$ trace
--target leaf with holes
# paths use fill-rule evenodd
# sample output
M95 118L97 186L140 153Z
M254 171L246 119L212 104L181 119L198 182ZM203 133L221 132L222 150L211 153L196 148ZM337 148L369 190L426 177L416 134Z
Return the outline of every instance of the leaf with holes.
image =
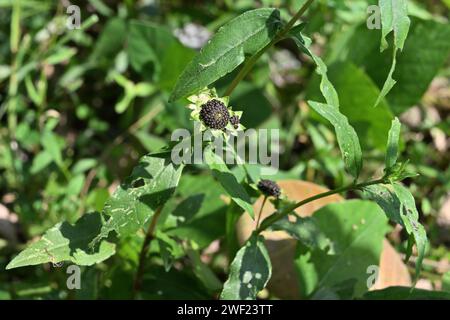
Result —
M266 248L264 244L264 239L262 236L252 235L246 243L237 253L231 265L229 277L225 284L219 299L226 300L255 300L258 292L265 288L266 285L271 276L271 262Z
M54 263L69 261L77 265L92 265L105 260L115 253L115 245L109 242L103 241L93 248L89 248L89 243L97 236L101 229L102 225L101 217L99 213L84 214L73 226L67 222L59 223L47 231L40 240L32 244L18 255L7 265L6 269L9 269L31 265L35 265L49 262Z
M183 169L183 165L176 165L171 162L169 152L159 154L147 155L141 158L138 166L135 167L130 177L122 184L118 188L106 203L103 212L109 217L96 240L107 237L110 232L114 231L120 236L126 236L134 233L146 224L153 215L156 210L166 203L173 193L178 184Z

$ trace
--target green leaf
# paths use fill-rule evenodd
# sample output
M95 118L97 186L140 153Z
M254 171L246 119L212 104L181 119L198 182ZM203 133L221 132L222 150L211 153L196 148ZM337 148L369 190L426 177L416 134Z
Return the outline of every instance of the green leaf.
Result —
M104 27L99 37L95 42L95 46L89 59L96 64L103 60L110 61L116 56L123 47L125 42L125 38L127 33L127 28L125 20L118 18L110 18Z
M383 51L388 47L388 43L386 39L387 35L392 32L394 33L394 45L392 65L387 78L383 86L380 94L375 103L376 107L380 102L392 89L397 82L393 79L393 74L395 70L397 62L397 58L396 58L398 50L403 50L404 45L408 34L411 22L408 16L408 5L407 0L379 0L382 24L382 29L381 50Z
M403 49L409 30L410 24L410 20L408 16L408 5L407 0L379 0L380 11L381 15L382 25L382 30L381 49L384 50L388 47L388 44L386 38L389 33L394 32L394 45L401 50Z
M245 12L221 27L214 36L184 70L171 94L170 101L174 101L194 93L209 85L235 69L244 61L246 55L252 55L258 52L268 44L275 36L281 25L280 15L278 9L268 8L262 8Z
M368 275L367 271L369 266L378 265L385 233L388 229L387 220L378 206L369 201L353 200L328 205L320 209L314 214L318 227L331 241L331 248L328 252L318 249L312 250L300 245L298 249L298 255L295 260L295 264L300 283L299 287L303 296L309 296L318 289L322 291L332 291L346 289L344 298L358 297L368 290L367 281Z
M186 252L192 265L194 274L196 275L199 280L203 283L206 288L212 292L218 292L222 287L222 283L215 274L201 259L199 252L190 248Z
M127 50L131 65L138 73L147 73L153 71L159 74L161 58L163 59L171 46L177 41L176 39L167 28L155 24L133 20L129 23L128 40L128 45Z
M399 55L396 70L393 76L399 81L387 98L396 114L400 114L420 101L432 81L447 60L450 53L450 25L440 23L433 21L419 22L409 37L401 56ZM375 71L378 67L374 66Z
M399 150L399 143L401 126L400 121L396 117L392 122L390 132L389 130L388 138L386 154L385 161L386 170L388 170L394 166L396 164L398 156Z
M413 288L407 287L390 287L380 290L371 291L365 294L363 298L369 300L450 300L450 292L440 291L433 291Z
M409 235L412 235L416 244L418 252L418 258L416 264L416 278L418 277L427 245L427 237L424 227L418 222L419 216L415 204L414 199L409 190L398 183L393 183L393 191L384 185L377 185L369 186L364 188L365 195L376 202L383 210L389 219L399 224L404 227Z
M165 270L168 271L170 270L174 262L175 261L185 255L184 250L181 244L180 244L175 240L166 234L158 230L157 229L155 236L160 250L160 254L163 261Z
M328 239L324 233L320 230L316 221L315 217L309 217L303 218L298 216L295 222L291 222L287 219L283 219L273 224L271 228L274 230L281 230L285 231L305 245L312 249L319 249L324 250L331 245L330 239Z
M107 237L110 232L114 231L120 236L126 236L134 233L146 224L158 208L165 204L167 200L171 197L179 181L184 166L174 165L170 160L170 152L159 154L150 154L145 156L140 159L139 165L135 167L130 177L123 183L118 188L106 203L103 212L110 217L102 228L101 232L96 241L102 238Z
M338 142L344 161L347 171L357 180L362 167L362 153L358 137L352 126L348 123L348 119L335 108L331 106L312 101L308 101L309 105L318 113L325 118L334 126Z
M419 222L419 215L416 207L414 198L408 189L399 183L394 183L393 185L394 191L400 202L400 213L403 218L404 225L408 233L413 235L416 245L418 254L418 258L416 262L416 281L420 274L421 267L426 251L428 242L426 232L423 226Z
M258 292L265 288L266 285L271 276L271 262L266 248L264 244L264 239L262 236L252 235L248 241L244 245L237 253L230 267L230 273L228 279L225 283L220 299L225 300L251 300L255 299Z
M223 159L219 156L209 147L204 153L206 162L209 167L212 171L213 175L220 183L225 190L231 197L234 202L250 214L253 219L254 217L254 212L252 204L250 197L244 187L240 184L236 178L223 161Z
M226 192L221 186L210 174L206 175L188 175L184 174L181 179L176 194L165 207L159 220L164 226L164 231L171 236L175 236L183 240L188 240L195 243L200 248L205 248L213 241L225 235L225 217L226 205L222 198Z
M42 135L41 138L41 143L45 151L50 155L51 155L52 159L57 165L61 167L63 164L62 153L61 155L60 139L56 134L48 130L45 130Z
M304 24L301 24L293 28L292 28L289 34L294 40L297 45L303 52L311 57L315 63L317 67L316 71L321 77L320 89L326 101L326 103L336 108L339 108L339 98L335 88L329 79L327 74L328 70L327 66L322 59L311 51L308 48L311 41L308 37L304 36L299 32L304 28Z
M345 115L357 133L363 149L371 150L375 147L381 150L385 150L386 146L386 137L388 134L393 116L388 105L384 99L380 103L377 108L372 108L380 92L374 82L365 74L364 70L348 62L342 62L333 64L329 66L328 75L339 95L340 105L339 109L341 113ZM320 94L316 88L318 86L317 79L311 83L308 99L317 101L320 97Z
M24 266L41 264L49 262L56 263L65 261L69 261L78 265L91 265L103 261L111 256L115 253L115 245L103 240L99 245L92 249L87 245L100 233L102 225L101 217L99 213L84 214L73 226L67 222L59 223L47 231L40 240L32 244L18 255L7 265L6 269L10 269Z

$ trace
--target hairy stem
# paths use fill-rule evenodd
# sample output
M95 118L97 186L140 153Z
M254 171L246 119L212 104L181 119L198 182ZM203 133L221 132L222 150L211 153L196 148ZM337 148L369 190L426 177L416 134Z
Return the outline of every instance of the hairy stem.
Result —
M238 74L233 80L228 88L225 93L225 96L229 96L233 91L239 83L249 72L260 57L270 48L276 43L284 38L286 35L294 25L297 20L301 18L301 17L315 0L308 0L292 18L275 36L266 46L254 55L250 57Z
M150 244L154 237L154 233L156 228L157 222L160 215L163 207L161 205L155 212L148 228L146 234L140 253L139 258L138 267L134 281L133 288L133 297L134 299L139 291L140 291L142 283L144 273L145 261Z
M276 212L268 217L264 220L256 231L258 234L268 228L276 222L285 217L296 209L302 206L319 199L332 195L352 190L357 190L371 185L388 183L385 178L375 180L358 184L353 184L332 190L322 193L316 195L303 200L293 204L287 207L278 213Z

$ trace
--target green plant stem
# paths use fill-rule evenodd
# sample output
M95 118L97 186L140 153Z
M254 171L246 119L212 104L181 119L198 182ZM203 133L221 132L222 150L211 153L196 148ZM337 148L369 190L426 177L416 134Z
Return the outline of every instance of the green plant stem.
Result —
M259 226L260 221L262 214L263 209L267 199L267 196L264 196L264 198L260 208L259 213L257 217L256 224L256 228L260 227Z
M294 25L298 19L302 16L314 1L315 0L308 0L292 18L275 36L266 46L254 55L250 57L238 74L233 80L230 85L225 92L225 96L229 96L233 91L239 83L249 72L260 57L270 48L279 41L282 40Z
M156 228L157 222L160 215L163 207L161 205L155 212L148 228L146 234L140 253L139 258L138 267L134 281L133 288L133 298L136 298L137 293L140 291L142 283L144 273L146 256L150 247L150 244L154 237L154 233Z
M285 217L296 209L300 207L316 200L330 196L336 194L341 193L352 190L356 190L361 189L368 186L378 184L383 184L387 183L386 178L375 180L358 184L353 184L332 190L322 193L313 196L291 205L282 210L281 212L277 213L276 212L265 219L257 229L255 233L260 233L268 228L276 222Z

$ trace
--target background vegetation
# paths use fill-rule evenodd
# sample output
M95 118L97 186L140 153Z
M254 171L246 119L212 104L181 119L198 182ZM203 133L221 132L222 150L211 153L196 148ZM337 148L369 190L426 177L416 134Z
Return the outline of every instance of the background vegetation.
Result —
M81 30L67 30L66 1L34 0L11 1L0 0L0 271L0 299L33 298L133 298L133 285L144 235L116 239L116 254L98 265L82 268L82 290L67 291L65 268L46 264L5 271L6 266L16 254L60 221L74 222L86 212L101 211L110 194L128 176L140 157L166 145L174 129L191 127L186 101L168 102L171 91L185 66L218 28L244 11L261 7L278 7L285 18L299 10L299 1L260 0L122 1L95 0L72 2L82 9ZM316 2L303 19L308 22L303 32L313 39L312 49L328 66L328 75L339 94L341 109L357 132L363 148L365 165L361 175L366 180L382 172L387 135L394 115L402 121L401 159L410 159L407 170L420 175L404 181L414 195L422 223L426 228L430 244L418 285L429 289L450 291L450 178L449 161L450 67L448 58L450 51L449 0L409 1L411 29L403 51L399 56L394 78L399 82L377 108L373 107L391 66L392 48L380 53L380 30L368 30L366 24L368 0L333 0ZM314 62L298 50L293 40L283 40L262 56L249 75L236 89L231 97L233 108L244 111L241 121L248 128L279 128L281 132L281 171L274 179L300 179L333 189L350 183L353 179L346 175L332 127L310 110L305 101L309 99L320 100L319 81ZM160 240L152 242L140 297L160 299L179 298L215 298L227 276L231 249L225 245L227 208L221 187L202 166L190 166L185 172L173 198L164 208L158 226ZM386 236L399 253L406 253L407 234L393 225ZM170 246L170 258L160 256L162 244L173 241L189 245L179 252L176 245ZM221 95L236 74L237 70L214 83ZM355 198L356 194L350 191L345 198ZM269 291L261 297L275 297ZM414 272L414 260L408 266ZM95 221L88 224L95 229Z

